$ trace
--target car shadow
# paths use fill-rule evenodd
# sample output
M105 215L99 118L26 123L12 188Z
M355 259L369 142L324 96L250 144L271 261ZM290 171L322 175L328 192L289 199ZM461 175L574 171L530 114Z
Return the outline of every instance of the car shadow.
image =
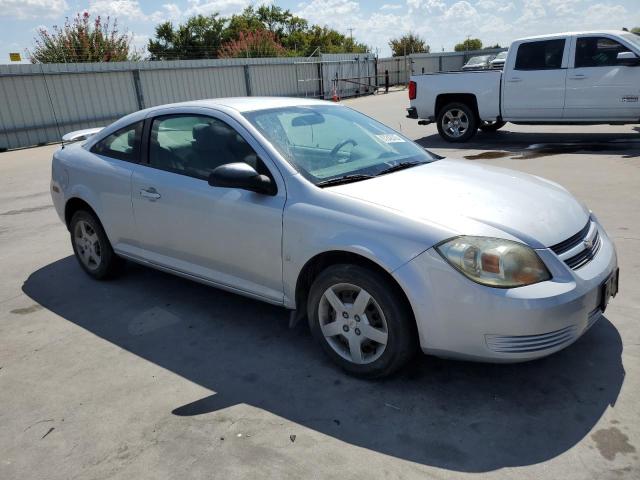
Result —
M459 150L464 157L471 160L478 159L510 158L517 159L534 158L559 154L585 152L591 154L625 153L625 159L640 156L640 136L636 133L578 133L518 132L508 131L509 124L501 131L490 133L480 132L469 141L464 143L448 143L437 134L420 138L415 141L426 149L453 148ZM484 150L483 152L465 156L464 150ZM633 130L640 131L640 127Z
M383 381L364 381L347 376L335 368L312 341L305 324L289 330L287 311L136 265L129 265L125 275L113 282L90 281L71 256L34 271L26 280L22 289L31 299L63 318L104 339L217 393L185 405L176 405L172 412L178 416L202 415L241 403L252 405L345 442L388 455L426 465L463 472L483 472L504 467L536 464L562 454L586 436L609 405L615 404L625 375L621 361L622 341L615 327L604 317L572 346L550 357L525 364L497 365L450 361L420 355L401 373Z

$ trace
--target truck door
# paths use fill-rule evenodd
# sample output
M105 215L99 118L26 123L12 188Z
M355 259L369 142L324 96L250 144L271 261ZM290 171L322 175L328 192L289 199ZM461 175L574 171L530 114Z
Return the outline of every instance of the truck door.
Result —
M575 38L575 51L568 71L566 101L564 117L568 119L583 120L638 120L640 116L640 68L632 58L619 58L619 53L624 53L628 56L635 56L631 49L613 38L601 35L586 35Z
M509 58L503 79L503 94L502 111L504 120L556 120L562 118L565 98L565 89L569 44L566 38L535 41L525 41L516 46L515 59Z

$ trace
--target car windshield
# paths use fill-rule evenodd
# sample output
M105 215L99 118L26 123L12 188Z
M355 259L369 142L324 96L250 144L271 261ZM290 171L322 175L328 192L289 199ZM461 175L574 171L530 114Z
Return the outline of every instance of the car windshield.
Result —
M489 57L490 56L475 56L477 57L472 57L467 63L467 65L471 65L480 64L486 63Z
M506 59L507 55L508 52L504 51L506 52L501 52L496 56L494 60L502 60Z
M345 107L333 105L312 105L287 107L246 112L245 116L280 153L288 161L302 174L316 185L320 185L342 180L355 181L424 163L429 163L439 158L386 126L360 113Z
M636 49L640 50L640 35L631 33L625 33L620 36L633 45Z

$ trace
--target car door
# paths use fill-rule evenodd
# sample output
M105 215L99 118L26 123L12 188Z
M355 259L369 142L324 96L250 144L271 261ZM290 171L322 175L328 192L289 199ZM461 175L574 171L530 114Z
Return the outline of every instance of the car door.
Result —
M133 208L138 235L139 245L132 254L165 268L276 303L283 302L282 267L282 216L286 195L282 177L264 149L237 121L222 113L203 114L195 112L155 116L147 120L145 136L148 151L146 161L137 166L133 175ZM271 178L278 188L275 195L260 194L241 189L214 187L208 184L208 176L218 165L244 161Z
M503 92L502 111L504 120L554 120L562 118L564 105L568 42L565 38L544 40L526 41L512 47L515 53L514 58L509 58L503 76Z
M626 60L620 60L616 57L622 52L631 52L631 49L613 38L607 36L579 35L575 40L574 52L567 78L567 90L564 118L579 120L640 120L640 67L629 65Z
M138 121L117 130L98 141L90 147L88 152L79 151L87 157L86 169L78 169L73 173L76 177L75 182L85 186L89 192L99 197L93 202L102 223L113 247L116 251L135 241L135 226L131 204L131 177L136 164L140 161L141 151L141 139L143 127L143 121Z

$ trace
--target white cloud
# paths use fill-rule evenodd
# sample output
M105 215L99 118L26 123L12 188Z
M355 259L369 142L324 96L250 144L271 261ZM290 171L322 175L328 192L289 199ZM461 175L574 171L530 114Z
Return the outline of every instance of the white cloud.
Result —
M358 14L360 7L359 2L351 0L312 0L312 1L300 3L296 12L297 15L307 19L312 23L316 23L323 25L329 23L349 21L343 16Z
M441 0L407 0L407 4L409 8L417 10L421 9L427 13L431 13L440 12L446 10L447 6L445 2Z
M143 12L138 1L134 0L94 0L89 3L87 10L92 16L102 15L100 16L108 16L112 18L117 18L121 20L146 20L147 16Z
M399 10L403 8L403 5L397 4L383 4L380 8L380 10L386 10L384 11L393 10Z
M248 0L189 0L187 9L185 10L184 15L188 17L189 16L201 14L204 15L210 15L214 13L219 13L222 15L228 15L238 13L252 2ZM267 2L259 2L263 4Z
M477 8L488 11L488 13L505 13L510 12L515 10L516 8L515 4L511 2L506 3L502 1L490 0L479 0L476 4ZM570 1L572 0L565 0Z
M445 11L444 18L448 20L456 20L464 22L478 18L478 12L469 2L465 1L460 1L455 3L449 8Z
M162 10L156 11L149 15L150 20L155 23L160 23L165 21L178 22L181 18L183 16L183 12L179 6L175 3L171 3L162 5Z
M137 51L141 51L141 52L145 51L147 45L150 38L148 35L140 34L133 34L131 37L131 44Z
M522 14L516 23L522 24L528 22L534 22L542 20L546 17L546 11L543 5L541 0L524 0L524 4L522 10Z
M250 4L250 0L214 0L210 1L188 0L186 7L182 7L175 3L162 4L161 9L148 13L143 11L138 0L91 0L88 10L92 15L106 15L123 19L139 20L157 23L168 20L177 22L195 15L210 15L217 12L224 16L239 12Z
M620 28L628 23L630 16L626 8L621 5L616 5L596 4L588 7L584 15L584 23L591 28L595 28L599 24L601 25L605 20L609 27L610 28ZM636 12L636 17L639 21L638 16ZM629 26L635 26L635 24Z
M0 0L0 16L14 17L20 19L31 19L44 17L49 18L61 17L68 8L68 5L65 0Z
M558 15L569 15L576 12L581 10L579 4L583 2L583 0L547 0L547 4L554 13Z

